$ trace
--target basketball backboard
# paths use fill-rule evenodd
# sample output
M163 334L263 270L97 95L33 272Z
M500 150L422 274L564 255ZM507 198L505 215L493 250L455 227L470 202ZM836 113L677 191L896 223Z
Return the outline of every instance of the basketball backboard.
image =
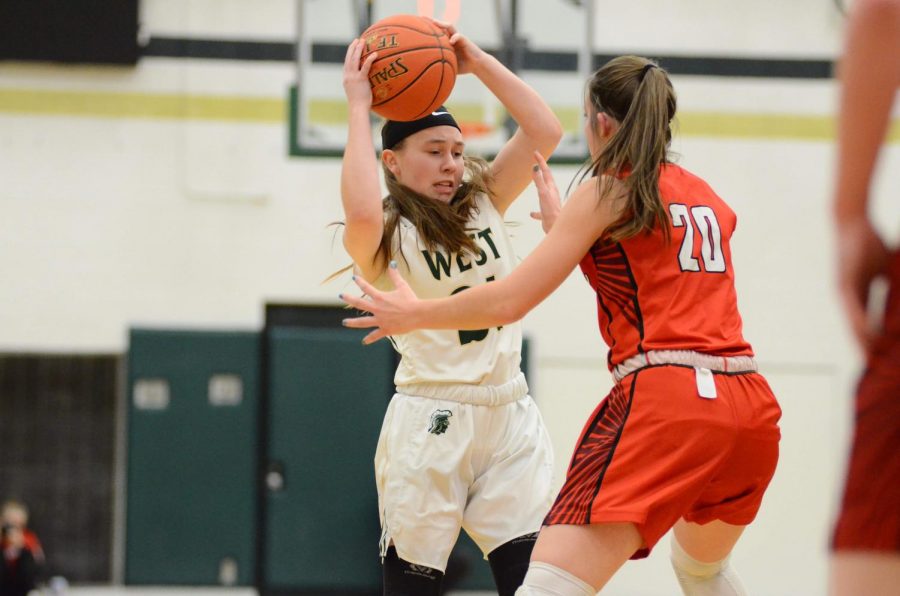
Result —
M345 143L347 110L341 82L342 66L347 44L373 22L393 14L420 14L454 22L458 29L481 47L494 55L536 89L551 106L562 121L566 134L555 155L556 159L582 160L587 151L582 132L582 104L583 83L591 71L594 26L593 2L580 0L297 0L297 34L296 85L291 89L290 150L292 155L341 155ZM497 153L515 128L502 106L475 76L463 75L458 78L452 94L446 104L461 125L467 144L467 152L489 157ZM373 130L380 130L381 119L373 114ZM381 143L375 134L376 149Z

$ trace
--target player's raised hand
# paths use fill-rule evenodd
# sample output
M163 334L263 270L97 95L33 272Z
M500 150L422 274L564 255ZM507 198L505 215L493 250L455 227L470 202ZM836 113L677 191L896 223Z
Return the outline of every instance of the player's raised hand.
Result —
M535 151L534 156L537 164L533 167L532 178L538 193L540 211L531 212L531 218L542 221L542 227L545 233L550 231L561 209L561 204L557 187L551 172L543 156L539 151Z
M874 340L880 331L878 324L870 318L868 308L870 291L874 278L885 274L889 255L888 250L866 217L842 222L840 232L837 237L839 248L838 275L838 285L844 308L855 336L860 346L867 354L871 351Z
M343 69L343 86L349 103L362 103L369 107L372 102L372 92L368 77L371 66L377 56L377 52L373 52L366 57L365 61L360 62L362 53L365 48L364 40L357 38L352 41L348 47L345 57Z
M416 324L417 307L421 302L397 270L396 263L392 261L387 271L388 275L395 287L394 291L380 291L359 276L354 276L354 281L364 294L363 298L340 293L339 298L349 305L362 311L368 312L371 316L366 316L344 319L343 325L352 328L376 328L363 339L363 344L370 344L386 336L401 334L419 328Z
M429 19L436 25L445 31L449 38L450 43L453 47L457 58L457 69L459 74L465 74L474 72L478 64L487 54L476 44L457 30L456 26L451 23L433 19Z

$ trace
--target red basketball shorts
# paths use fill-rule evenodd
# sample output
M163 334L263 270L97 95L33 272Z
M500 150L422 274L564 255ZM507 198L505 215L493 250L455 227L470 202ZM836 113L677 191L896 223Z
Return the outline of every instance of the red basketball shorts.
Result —
M833 538L833 550L900 551L900 252L894 256L891 268L891 285L884 322L884 332L875 343L872 356L858 386L856 401L855 427L843 500Z
M635 523L645 543L631 558L647 557L654 544L681 518L701 524L716 520L743 526L753 521L776 466L778 456L780 408L765 379L758 373L714 373L716 397L712 399L699 396L699 381L694 367L667 365L644 368L623 378L592 414L579 439L562 489L544 524Z

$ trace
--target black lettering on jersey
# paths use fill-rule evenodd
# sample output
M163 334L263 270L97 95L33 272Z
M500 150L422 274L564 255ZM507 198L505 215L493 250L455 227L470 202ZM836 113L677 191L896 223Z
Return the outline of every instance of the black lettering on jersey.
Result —
M479 254L478 258L475 262L476 266L481 266L487 262L487 253L479 248Z
M463 253L457 254L456 262L460 272L464 272L472 268L472 264L463 260Z
M459 330L458 333L459 340L461 345L465 345L472 342L476 342L484 340L487 336L489 332L489 329L482 329L478 330ZM463 286L454 290L450 295L454 295L467 289L471 286Z
M434 278L437 280L441 280L441 270L448 278L450 274L451 263L449 257L443 253L439 252L433 253L434 257L432 261L432 253L426 250L421 250L422 253Z
M459 330L458 333L459 340L461 345L465 345L472 342L482 341L486 338L489 332L489 329L481 329L479 330ZM469 288L471 286L461 286L453 291L450 295L454 295ZM485 282L490 282L495 280L495 276L491 276L486 278ZM498 326L496 330L501 330L503 326Z
M447 253L422 250L423 255L434 279L440 280L442 276L451 277L452 265L454 261L459 272L469 271L473 266L469 255L458 253L454 259L452 255ZM489 248L495 259L500 259L500 254L491 236L492 231L489 227L469 236L474 240L483 240ZM479 247L479 253L473 264L477 266L484 265L488 260L488 253Z
M478 237L484 239L490 247L495 259L499 259L500 257L499 253L491 237L492 230L488 227L478 232Z

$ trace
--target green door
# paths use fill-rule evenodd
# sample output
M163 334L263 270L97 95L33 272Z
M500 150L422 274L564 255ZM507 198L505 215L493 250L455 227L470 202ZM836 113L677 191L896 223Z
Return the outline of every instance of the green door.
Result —
M125 582L129 584L186 585L253 584L255 565L258 378L260 333L252 332L208 332L131 330L128 360L128 444Z
M268 335L268 456L265 549L265 584L269 590L344 593L380 593L381 573L378 545L380 534L373 460L382 419L393 390L394 354L388 341L365 347L361 343L362 333L341 328L325 329L274 327Z

